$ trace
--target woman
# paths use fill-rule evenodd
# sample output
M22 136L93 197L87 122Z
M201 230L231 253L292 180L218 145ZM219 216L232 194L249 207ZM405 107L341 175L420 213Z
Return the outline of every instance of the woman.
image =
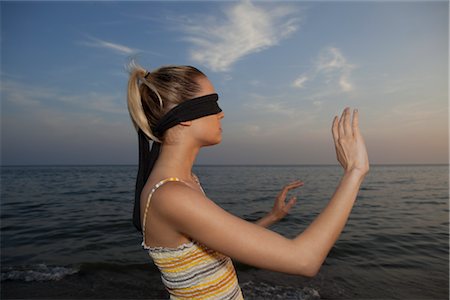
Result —
M358 112L354 110L352 119L349 107L344 110L341 117L333 120L332 131L338 160L344 169L344 175L328 205L306 230L291 240L265 228L285 215L296 199L291 199L288 204L284 203L287 191L302 185L302 181L295 181L285 186L280 194L272 212L255 224L234 216L221 208L206 196L197 178L192 172L192 166L201 147L219 144L222 138L221 119L225 116L217 103L218 97L212 84L202 72L192 66L168 66L149 72L135 64L131 70L128 86L128 107L132 121L138 132L140 155L133 220L135 226L143 235L142 246L149 251L149 255L161 272L163 282L172 299L243 299L231 258L252 266L285 273L311 277L315 275L344 227L356 198L360 185L369 169L369 164L365 144L358 127ZM153 140L151 153L149 149L148 139Z

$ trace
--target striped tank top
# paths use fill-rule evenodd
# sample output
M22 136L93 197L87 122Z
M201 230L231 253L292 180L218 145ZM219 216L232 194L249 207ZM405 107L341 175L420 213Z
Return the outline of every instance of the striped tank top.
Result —
M174 176L163 180L156 184L152 190L149 196L144 214L143 227L143 240L142 245L160 271L163 284L170 295L170 299L244 299L238 281L237 276L231 258L211 249L204 245L192 239L189 243L182 244L176 248L160 247L150 247L145 244L145 231L146 217L151 197L155 190L168 181L182 181ZM204 193L199 182L197 182Z

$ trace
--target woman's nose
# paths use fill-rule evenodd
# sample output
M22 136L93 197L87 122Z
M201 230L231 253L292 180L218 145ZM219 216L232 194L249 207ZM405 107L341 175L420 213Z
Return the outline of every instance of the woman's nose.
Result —
M222 111L218 114L219 118L220 119L224 118L224 112Z

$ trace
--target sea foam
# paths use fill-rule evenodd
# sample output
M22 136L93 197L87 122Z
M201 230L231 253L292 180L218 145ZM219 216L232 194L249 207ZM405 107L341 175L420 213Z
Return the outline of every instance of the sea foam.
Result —
M53 266L48 266L45 264L37 264L37 265L14 267L10 267L5 270L2 270L1 277L1 281L9 280L34 281L44 281L59 280L68 275L74 274L78 272L78 270L71 268L67 267Z

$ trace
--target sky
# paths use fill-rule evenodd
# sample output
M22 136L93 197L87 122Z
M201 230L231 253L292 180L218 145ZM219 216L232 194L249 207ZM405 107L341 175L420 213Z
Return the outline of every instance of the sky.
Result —
M226 115L222 121L223 135L221 144L202 148L195 164L337 164L331 130L332 119L348 106L359 110L361 131L365 139L371 164L403 164L448 163L448 85L449 5L447 1L354 2L256 1L194 1L40 2L1 1L1 165L118 164L137 164L138 140L127 110L126 91L128 76L127 66L132 59L150 71L165 65L192 65L203 71L211 81L219 95L219 104Z

